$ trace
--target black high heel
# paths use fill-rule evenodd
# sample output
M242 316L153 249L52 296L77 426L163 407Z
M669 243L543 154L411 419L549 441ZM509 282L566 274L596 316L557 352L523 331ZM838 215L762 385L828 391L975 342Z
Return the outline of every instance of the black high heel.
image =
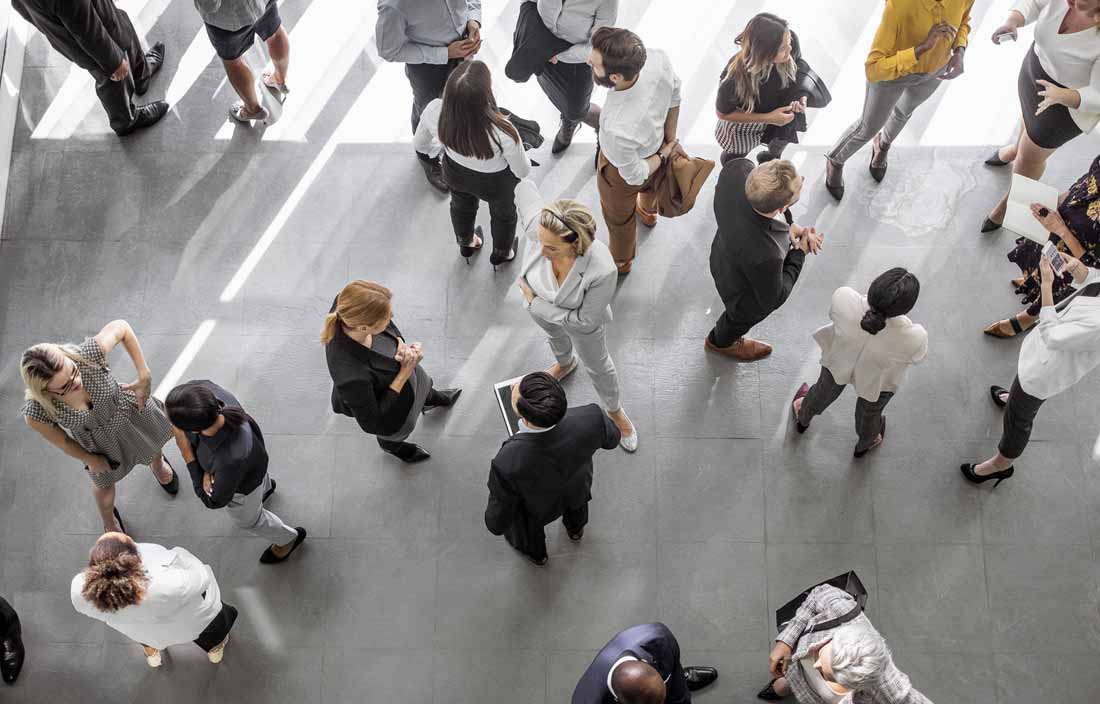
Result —
M474 234L468 241L472 243L477 239L482 239L482 243L480 243L476 246L468 245L464 245L461 240L458 240L460 255L466 259L467 265L470 265L469 258L483 247L482 228L479 226L475 226Z
M1003 223L997 223L987 216L983 221L980 229L981 233L987 233L995 231L1001 228Z
M124 524L120 514L116 506L113 509L113 514L120 527L120 532L128 535Z
M1004 407L1007 405L1007 401L1002 396L1002 394L1009 394L1008 390L996 385L992 385L990 388L990 394L993 401L998 407Z
M774 678L769 682L767 686L758 692L756 696L760 699L768 701L780 701L786 697L777 693L774 688L774 684L779 678Z
M984 475L979 475L975 473L975 464L962 464L960 469L964 477L970 482L976 484L980 484L990 480L997 480L992 488L996 488L1004 480L1014 475L1014 466L1010 466L1004 470Z
M495 273L497 265L513 261L516 257L518 237L514 237L510 249L506 252L502 253L502 251L494 248L491 253L490 258L490 263L493 267Z
M1000 148L998 147L992 155L984 161L984 164L995 167L1005 166L1011 163L1011 161L1007 161L1000 159L999 154Z

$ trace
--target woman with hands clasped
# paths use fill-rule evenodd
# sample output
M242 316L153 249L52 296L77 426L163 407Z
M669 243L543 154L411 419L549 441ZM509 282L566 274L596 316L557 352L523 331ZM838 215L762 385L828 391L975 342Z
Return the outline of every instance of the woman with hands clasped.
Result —
M174 497L179 487L178 476L162 454L162 448L173 435L162 401L151 396L151 375L134 330L125 320L115 320L79 345L44 343L33 346L23 353L20 366L26 401L22 408L25 422L47 440L71 457L83 463L93 485L92 489L105 531L126 532L115 504L115 483L124 477L138 464L148 465L164 490ZM123 345L138 373L138 380L127 384L118 384L107 363L108 355L119 343Z

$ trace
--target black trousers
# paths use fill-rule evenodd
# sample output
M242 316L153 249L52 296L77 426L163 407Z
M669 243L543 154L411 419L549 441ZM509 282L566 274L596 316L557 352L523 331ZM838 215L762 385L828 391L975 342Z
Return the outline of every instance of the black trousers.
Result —
M754 326L765 319L769 313L762 313L758 310L746 310L742 308L727 306L722 315L715 324L710 334L712 343L719 347L728 347L746 334Z
M504 534L507 541L513 547L536 560L541 560L547 556L544 525L541 521L536 520L520 512ZM588 506L587 501L583 506L565 512L561 519L568 532L575 534L581 530L588 522Z
M454 59L445 64L405 64L405 72L413 91L413 102L411 116L411 125L414 134L419 124L421 113L428 103L437 98L441 98L445 84L451 72L458 64L460 60Z
M560 62L556 63L547 63L537 79L543 91L561 115L562 121L569 125L581 121L587 114L593 89L593 81L590 67L585 63L574 64Z
M515 237L518 217L514 194L515 188L519 181L509 168L493 173L478 172L459 165L443 156L443 172L444 178L451 190L450 213L455 236L460 244L467 244L473 236L477 212L482 199L489 204L493 250L504 256L509 254Z
M1009 459L1015 459L1022 455L1029 442L1034 420L1040 408L1044 401L1030 395L1022 389L1017 375L1012 384L1004 412L1002 434L998 447L1000 454Z
M225 640L233 626L238 615L236 608L223 602L221 611L194 641L199 647L208 652Z
M858 439L855 450L863 451L869 448L882 430L882 412L894 394L886 391L880 393L877 401L869 401L861 397L857 398L855 413L855 423ZM809 390L802 402L798 419L803 425L807 425L814 416L821 413L838 398L844 390L845 386L837 383L829 370L822 366L818 381Z
M124 130L132 125L136 117L133 99L135 84L142 83L150 78L144 50L137 34L127 14L121 10L117 10L119 28L125 33L126 44L120 47L125 52L130 68L129 74L121 81L112 81L109 74L104 74L98 71L89 71L96 82L96 93L109 119L110 127L116 132Z

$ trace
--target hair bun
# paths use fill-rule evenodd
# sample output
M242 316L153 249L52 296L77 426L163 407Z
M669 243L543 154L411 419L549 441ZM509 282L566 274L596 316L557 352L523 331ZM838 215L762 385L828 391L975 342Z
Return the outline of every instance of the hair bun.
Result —
M860 325L863 330L873 335L885 328L886 320L886 316L880 311L873 309L869 309L863 316Z

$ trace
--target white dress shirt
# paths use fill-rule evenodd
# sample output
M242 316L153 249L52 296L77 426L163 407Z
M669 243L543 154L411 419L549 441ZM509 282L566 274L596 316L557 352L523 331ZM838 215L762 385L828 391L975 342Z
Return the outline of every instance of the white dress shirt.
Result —
M1077 90L1080 95L1080 105L1078 109L1069 108L1069 113L1079 128L1086 133L1092 130L1100 119L1100 36L1094 26L1072 33L1060 34L1059 29L1069 8L1064 0L1017 0L1012 9L1024 15L1026 25L1035 22L1034 37L1034 50L1043 69L1057 82L1069 88ZM1040 90L1041 86L1035 86L1035 90Z
M619 0L526 0L530 2L537 2L538 12L545 26L556 36L573 44L570 48L556 55L558 61L566 63L586 63L591 51L590 36L600 27L616 25Z
M137 642L159 649L195 640L219 613L222 607L219 588L211 568L181 546L169 549L156 544L138 543L137 548L149 580L145 595L139 603L125 607L113 613L100 611L82 595L85 582L85 572L78 573L71 582L71 601L78 612L100 621Z
M869 306L865 297L850 287L841 287L833 293L829 314L832 322L814 332L813 336L822 351L821 365L829 370L838 384L853 384L859 397L871 401L877 401L882 392L895 392L903 381L910 366L923 360L927 354L928 336L923 326L913 323L906 315L888 318L884 329L873 335L860 328L860 323Z
M624 181L631 185L642 186L650 175L645 159L658 152L664 141L664 126L669 110L681 103L681 81L674 71L666 54L659 49L647 49L647 60L634 85L624 91L609 90L601 111L599 137L600 147L605 157L619 172Z
M414 147L416 151L435 158L445 151L449 159L459 165L472 170L484 173L496 173L510 168L517 178L524 178L529 174L531 165L522 143L515 140L509 135L494 126L492 130L500 144L500 149L493 143L494 157L487 159L465 156L445 147L439 140L439 120L442 107L442 99L434 99L424 108L419 125L414 137Z
M1035 398L1046 400L1067 389L1100 364L1100 298L1088 296L1075 296L1060 313L1052 306L1041 307L1037 328L1027 335L1021 347L1018 365L1018 377L1022 389ZM1084 283L1074 284L1079 290L1093 283L1100 282L1100 270L1090 268Z

